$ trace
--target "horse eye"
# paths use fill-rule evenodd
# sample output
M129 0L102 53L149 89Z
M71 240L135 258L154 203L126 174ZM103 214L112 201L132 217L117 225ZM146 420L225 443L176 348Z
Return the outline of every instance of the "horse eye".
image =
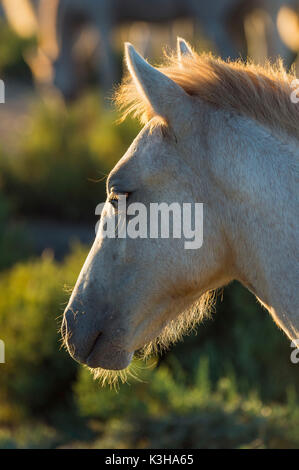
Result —
M111 192L108 198L108 200L113 207L117 207L116 206L118 202L118 195L116 193L112 192L112 194Z
M125 196L127 198L129 193L117 193L113 191L109 194L108 200L111 205L115 208L117 208L120 195L121 196Z

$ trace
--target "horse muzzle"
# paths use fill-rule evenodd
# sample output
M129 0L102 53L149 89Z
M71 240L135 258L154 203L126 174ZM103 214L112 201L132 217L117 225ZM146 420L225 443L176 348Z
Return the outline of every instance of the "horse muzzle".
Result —
M61 332L64 344L65 344L69 353L73 359L92 368L101 368L109 370L121 370L127 367L131 362L134 353L126 351L122 346L123 342L122 338L126 336L122 328L112 329L99 328L95 321L88 327L88 320L86 316L76 312L74 315L74 309L66 309L61 328Z

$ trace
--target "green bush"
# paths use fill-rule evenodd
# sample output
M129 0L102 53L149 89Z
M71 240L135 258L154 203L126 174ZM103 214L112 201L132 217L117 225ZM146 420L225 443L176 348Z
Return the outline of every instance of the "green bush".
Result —
M116 116L113 112L102 109L97 95L90 95L83 98L68 110L58 101L38 105L32 110L30 122L22 138L16 155L10 155L0 160L0 170L3 176L3 189L15 205L17 212L26 215L52 216L58 218L67 218L73 221L93 218L96 205L106 199L105 186L105 179L111 169L122 155L137 133L137 125L129 121L118 126L115 124Z
M25 258L29 255L31 250L29 237L24 228L19 224L18 226L11 221L11 206L5 197L0 192L0 270L1 270L10 266L17 261Z
M75 376L76 370L76 363L70 358L68 354L60 349L57 318L62 312L69 295L63 289L65 283L69 286L74 284L86 254L83 248L78 247L73 254L68 257L64 264L59 264L53 260L51 256L46 254L39 260L16 264L11 270L4 272L0 275L0 289L2 293L0 300L0 335L5 344L6 363L1 365L0 384L0 422L13 423L42 412L46 414L52 409L61 407L63 402L69 397L70 385Z
M83 416L99 420L97 426L93 423L93 428L97 430L98 436L89 446L99 448L212 448L290 448L299 446L299 404L291 394L284 406L276 403L264 404L254 390L244 397L238 393L236 377L232 374L221 378L213 389L209 376L208 358L203 357L199 363L194 375L189 380L189 385L184 381L178 380L177 375L164 364L150 372L145 373L146 381L123 386L119 392L100 389L97 383L93 381L87 370L81 370L75 389L79 410Z
M61 435L56 430L49 426L37 422L21 426L16 430L0 428L0 449L25 449L29 448L33 449L38 448L51 448L56 446L61 440Z
M12 75L25 79L31 78L31 73L29 68L24 59L24 53L28 50L36 45L36 38L24 39L20 38L9 26L9 25L2 20L0 22L0 68L1 78L7 77Z

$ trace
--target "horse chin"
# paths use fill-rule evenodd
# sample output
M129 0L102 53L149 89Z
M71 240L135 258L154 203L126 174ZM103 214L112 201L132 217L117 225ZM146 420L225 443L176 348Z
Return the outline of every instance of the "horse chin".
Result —
M132 360L134 353L128 352L124 350L113 348L115 347L111 347L101 351L96 347L91 353L86 360L86 363L90 368L95 369L99 368L107 370L122 370L128 367Z

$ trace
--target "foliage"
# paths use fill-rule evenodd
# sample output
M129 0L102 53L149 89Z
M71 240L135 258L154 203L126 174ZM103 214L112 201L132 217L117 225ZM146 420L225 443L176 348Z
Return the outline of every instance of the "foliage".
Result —
M14 224L11 220L11 207L7 199L0 192L0 270L6 268L14 263L18 260L22 259L28 256L30 252L30 244L29 237L24 228L19 225Z
M147 381L122 388L119 393L106 390L99 390L98 386L91 378L87 370L81 370L75 389L79 407L83 415L100 419L97 429L99 436L90 446L100 448L129 448L133 447L168 448L274 448L278 447L291 448L299 445L299 404L291 399L283 406L276 404L264 404L254 390L243 396L238 393L236 377L232 374L220 378L213 391L210 380L207 356L200 361L189 385L184 381L178 381L176 375L164 364L147 374Z
M63 266L55 262L49 254L45 253L41 259L17 264L10 270L0 275L0 291L5 294L0 297L0 332L6 348L6 363L1 367L0 382L0 422L18 422L24 418L42 411L47 412L54 406L60 406L69 391L68 386L73 379L76 371L76 365L65 352L60 350L59 346L58 325L57 317L61 314L67 298L67 293L62 289L65 283L72 285L79 271L86 253L84 249L78 247L75 253L68 258Z
M60 437L56 430L51 427L44 424L39 423L35 423L29 426L27 425L21 426L14 432L11 431L11 429L0 428L0 448L3 449L32 448L30 449L39 448L49 448L53 447L59 443L59 439Z
M97 95L88 95L67 110L59 100L37 104L31 113L31 119L18 147L17 155L10 156L0 161L0 169L2 173L4 191L14 203L18 212L27 215L51 216L57 218L67 218L73 221L93 218L96 205L106 199L105 186L105 180L110 170L125 151L137 132L137 127L129 121L118 126L114 122L117 116L113 113L101 108L99 99Z
M20 38L9 26L9 25L2 20L0 22L0 68L1 78L16 75L19 79L21 78L26 79L31 78L31 73L29 68L24 59L24 53L34 46L36 42L35 38L25 39Z

